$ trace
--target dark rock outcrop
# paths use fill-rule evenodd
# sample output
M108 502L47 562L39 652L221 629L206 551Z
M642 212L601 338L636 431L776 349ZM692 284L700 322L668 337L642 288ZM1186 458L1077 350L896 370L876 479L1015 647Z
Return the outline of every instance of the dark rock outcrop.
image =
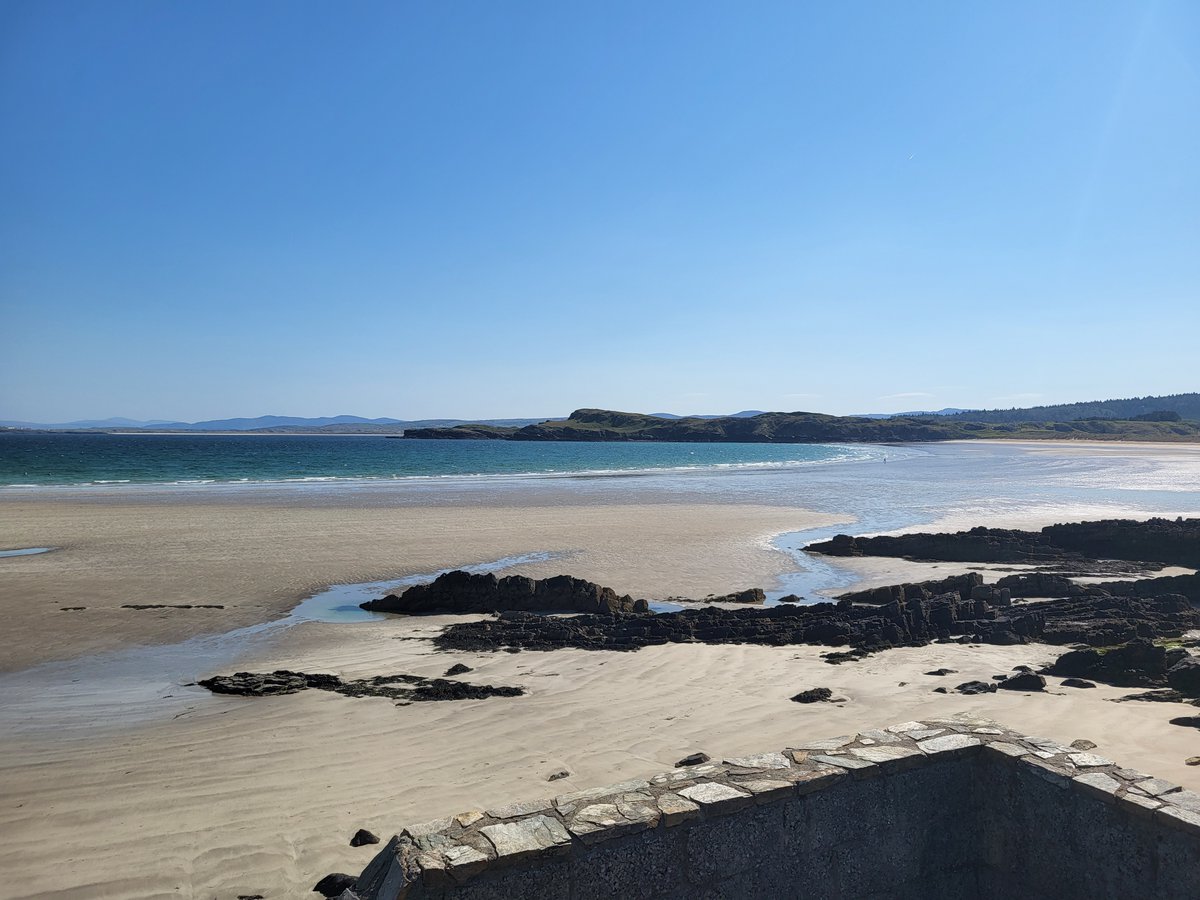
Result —
M450 667L445 673L446 676L454 676L467 673L473 671L472 668L461 663L457 663Z
M619 614L648 612L647 601L619 595L612 589L566 575L537 580L521 576L496 577L493 573L471 574L461 570L440 575L433 583L411 587L399 595L392 595L362 603L361 608L372 611L413 615L439 613L481 613L503 611L550 611Z
M1069 651L1061 656L1050 666L1043 670L1045 674L1061 676L1082 677L1118 686L1141 687L1158 687L1167 684L1166 650L1146 640L1135 640L1124 645L1103 651L1090 648Z
M257 697L296 693L310 688L329 691L351 697L379 697L408 702L434 701L522 696L525 691L520 687L479 685L439 678L430 679L419 676L404 674L376 676L368 679L345 681L334 675L277 670L271 673L257 673L241 672L202 680L197 683L215 693Z
M497 619L453 624L435 638L435 644L442 650L474 651L499 649L548 650L570 647L584 649L633 651L645 646L669 643L743 643L774 646L813 644L853 648L831 663L896 646L916 645L959 636L982 643L1017 644L1042 636L1046 618L1041 610L1006 610L1004 614L953 594L929 599L913 599L880 607L857 605L846 602L736 609L708 607L651 615L547 617L518 612L504 612Z
M1093 682L1078 678L1070 677L1062 680L1061 685L1067 687L1078 688L1082 689L1089 688L1095 688L1096 684Z
M368 830L364 829L359 829L352 837L350 841L350 846L357 847L376 844L380 843L380 838L376 835Z
M1177 637L1188 630L1200 628L1200 612L1179 596L1144 598L1090 596L1005 607L977 599L963 600L960 592L941 596L895 600L883 605L858 604L845 600L834 603L729 609L710 606L654 615L581 615L565 618L506 611L493 620L459 623L446 628L434 641L440 649L457 651L582 649L631 651L650 645L670 643L743 643L773 646L812 644L849 648L825 655L828 661L836 663L897 646L921 646L937 639L1008 645L1036 640L1056 644L1082 643L1099 648L1134 641ZM1099 677L1092 670L1052 671L1063 676ZM1165 676L1167 656L1159 660L1160 675Z
M1141 568L1146 572L1162 565L1177 565L1200 569L1200 519L1156 519L1146 521L1126 520L1108 520L1052 525L1038 532L980 527L957 533L918 533L895 536L861 537L838 535L830 540L809 545L805 550L837 556L880 556L952 562L1086 563L1097 560L1119 560L1149 564Z

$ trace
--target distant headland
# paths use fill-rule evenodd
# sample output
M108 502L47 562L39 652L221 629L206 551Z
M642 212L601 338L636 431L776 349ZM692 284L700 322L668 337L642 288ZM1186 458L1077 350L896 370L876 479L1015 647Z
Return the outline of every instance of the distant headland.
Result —
M566 420L553 420L518 427L480 424L405 429L404 437L418 439L496 439L526 441L640 441L786 443L859 443L925 442L972 439L1053 439L1200 442L1200 394L1181 395L1065 405L1024 410L967 411L950 414L918 414L887 417L837 416L807 412L768 412L745 416L665 418L660 416L595 409L577 409Z

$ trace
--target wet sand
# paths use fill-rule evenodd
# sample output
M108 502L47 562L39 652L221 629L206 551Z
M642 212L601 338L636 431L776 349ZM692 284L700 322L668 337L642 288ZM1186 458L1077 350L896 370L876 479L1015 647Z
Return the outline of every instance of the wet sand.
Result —
M0 499L0 548L55 546L53 553L0 559L0 672L137 644L174 642L202 633L219 633L280 617L305 597L329 585L386 580L538 552L559 553L552 561L521 566L511 572L538 577L567 573L640 597L719 594L751 587L767 587L794 562L769 542L779 533L836 523L839 518L798 509L742 504L583 504L566 496L559 504L355 506L325 503L320 495L296 493L287 498L216 503L187 495L170 502ZM129 610L123 604L215 604L225 609Z

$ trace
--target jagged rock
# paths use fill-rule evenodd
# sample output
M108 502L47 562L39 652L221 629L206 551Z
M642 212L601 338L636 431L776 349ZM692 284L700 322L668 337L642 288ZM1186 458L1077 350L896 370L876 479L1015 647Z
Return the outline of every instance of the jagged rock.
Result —
M710 758L706 753L698 752L687 756L675 763L676 768L698 765L709 762Z
M560 770L548 776L546 780L551 782L564 779L570 776L570 772L565 770Z
M385 675L343 682L338 676L278 670L272 673L253 673L243 672L201 680L197 683L215 693L257 697L294 693L308 689L326 690L352 697L381 697L408 702L478 699L521 696L525 691L520 687L481 685L438 678L430 679L408 674Z
M349 875L342 873L332 873L319 880L312 890L327 898L333 898L345 891L353 888L357 880L356 876Z
M1075 597L1094 592L1074 582L1070 578L1057 574L1036 571L1005 576L996 581L997 587L1009 590L1012 596L1022 598L1065 597Z
M648 602L619 595L612 589L566 575L537 580L521 576L496 577L493 573L471 574L461 570L442 574L430 584L412 586L400 595L393 595L359 604L365 610L400 614L469 613L513 610L530 611L553 611L618 614L623 613L648 613Z
M1009 690L1028 691L1044 691L1047 682L1043 676L1030 672L1019 672L1006 678L997 685L998 688Z
M1167 683L1174 689L1187 696L1194 697L1200 697L1200 657L1195 657L1188 655L1171 666L1166 674Z
M997 689L997 685L979 681L971 681L957 685L955 690L960 693L970 695L995 692Z
M285 670L278 670L272 673L260 673L238 672L228 676L216 676L196 682L214 693L243 696L266 696L296 693L318 685L309 679L319 679L322 687L328 683L324 679L331 679L340 684L340 679L331 675L313 675Z
M914 599L929 599L933 597L954 594L962 601L972 600L976 590L983 588L982 576L978 573L951 576L944 579L879 587L860 591L845 593L837 596L835 600L876 605L884 605L894 602L902 603Z
M1071 677L1061 681L1062 686L1077 688L1095 688L1096 684L1093 682L1078 678Z
M467 673L473 671L472 668L461 663L457 663L449 668L445 673L446 676L453 676Z
M765 592L759 588L752 588L741 591L718 596L714 596L705 598L705 602L712 602L756 604L763 604L766 599Z
M791 701L805 704L830 701L832 698L832 691L827 688L820 687L803 691L791 697Z
M933 688L933 692L947 694L950 692L948 688L944 687L938 687L934 689Z
M359 829L353 836L350 841L350 846L355 847L380 843L380 838L368 830L364 829Z

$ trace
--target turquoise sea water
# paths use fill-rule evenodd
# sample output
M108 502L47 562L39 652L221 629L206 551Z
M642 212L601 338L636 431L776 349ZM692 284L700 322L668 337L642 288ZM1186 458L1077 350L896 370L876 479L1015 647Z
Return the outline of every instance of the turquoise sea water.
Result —
M165 484L209 484L416 479L474 476L569 475L749 467L774 468L885 458L889 448L873 445L851 445L521 442L389 439L381 436L267 435L176 435L38 434L0 433L0 487L62 485Z

